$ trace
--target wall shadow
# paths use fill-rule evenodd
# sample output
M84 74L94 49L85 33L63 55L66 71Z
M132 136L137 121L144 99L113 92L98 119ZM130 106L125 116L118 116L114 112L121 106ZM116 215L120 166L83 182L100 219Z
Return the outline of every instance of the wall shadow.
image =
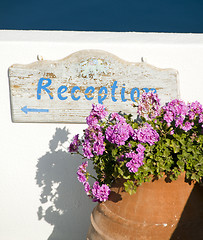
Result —
M54 226L53 231L47 240L82 240L86 239L86 236L90 222L90 215L93 208L96 204L89 199L84 192L82 184L78 182L76 173L78 166L82 163L82 158L77 155L70 155L61 145L68 140L69 131L65 128L56 128L55 133L49 143L49 151L45 153L42 157L38 159L36 177L37 184L42 190L40 197L41 206L38 209L38 218L39 220L43 219L50 224Z
M178 224L170 240L202 240L203 238L203 186L197 185L195 185L185 206Z

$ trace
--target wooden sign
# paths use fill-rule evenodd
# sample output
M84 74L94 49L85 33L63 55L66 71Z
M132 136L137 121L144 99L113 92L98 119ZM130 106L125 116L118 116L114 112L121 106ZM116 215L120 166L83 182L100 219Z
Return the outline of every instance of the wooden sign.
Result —
M61 60L53 61L42 60L26 65L14 64L9 69L10 91L11 98L12 118L12 122L53 122L76 123L84 123L93 104L104 104L110 112L119 111L134 114L136 110L131 105L138 100L143 91L152 91L158 93L162 103L169 101L178 97L177 76L177 71L172 69L159 69L144 62L136 63L127 62L107 52L96 50L84 50L75 53Z

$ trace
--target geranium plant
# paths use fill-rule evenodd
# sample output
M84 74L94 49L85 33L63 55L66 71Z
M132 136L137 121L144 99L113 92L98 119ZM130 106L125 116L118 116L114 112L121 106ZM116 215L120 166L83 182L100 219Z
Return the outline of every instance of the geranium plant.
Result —
M201 183L203 174L203 137L202 133L203 123L203 107L199 102L187 103L177 99L170 102L161 107L158 95L152 92L143 93L136 107L137 109L132 108L132 111L137 111L138 117L134 119L129 115L114 112L109 114L102 104L92 105L92 110L86 120L88 127L84 130L84 134L80 139L78 134L74 136L73 140L69 147L69 152L80 154L86 160L79 166L77 171L78 179L84 186L85 193L95 201L101 202L107 200L110 193L110 189L111 185L116 179L121 178L125 180L124 185L125 191L131 194L136 193L136 188L144 182L159 178L165 176L168 182L177 179L181 172L185 172L185 181L190 184L192 181ZM89 160L92 161L97 176L92 176L87 170ZM90 186L89 180L90 176L95 179L94 185Z

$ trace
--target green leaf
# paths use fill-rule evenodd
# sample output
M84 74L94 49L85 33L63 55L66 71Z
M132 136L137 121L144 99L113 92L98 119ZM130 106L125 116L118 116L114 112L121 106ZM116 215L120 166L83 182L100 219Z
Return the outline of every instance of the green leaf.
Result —
M119 166L118 168L118 174L119 172L120 176L123 176L124 175L123 171Z
M112 157L116 157L118 152L118 148L114 148L113 150L112 148Z
M177 141L171 141L171 144L170 145L173 149L174 153L178 153L180 151L180 147Z
M128 181L124 183L125 191L129 193L131 195L135 193L137 188L137 187L132 180L126 180Z
M183 160L179 160L178 159L177 164L181 171L185 170L184 169L185 164Z

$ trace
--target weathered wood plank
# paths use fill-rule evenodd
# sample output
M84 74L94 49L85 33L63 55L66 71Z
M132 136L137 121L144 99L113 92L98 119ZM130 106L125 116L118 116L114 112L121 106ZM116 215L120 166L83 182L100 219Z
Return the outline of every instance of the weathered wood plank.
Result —
M131 105L139 96L144 91L157 91L161 99L161 102L164 103L179 96L177 78L178 74L176 70L170 69L159 69L144 62L136 63L127 62L107 52L98 50L85 50L74 53L63 59L56 61L50 61L44 60L25 65L16 64L11 66L9 70L10 90L13 122L54 122L77 123L83 123L91 108L92 104L102 103L107 107L109 111L121 111L134 114L135 110ZM27 111L24 107L27 106Z

